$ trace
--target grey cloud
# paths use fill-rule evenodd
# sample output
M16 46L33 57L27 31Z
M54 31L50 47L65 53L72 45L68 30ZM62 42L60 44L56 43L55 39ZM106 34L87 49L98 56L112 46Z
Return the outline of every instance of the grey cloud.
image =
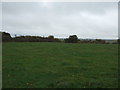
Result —
M117 35L118 31L117 24L118 18L117 3L112 3L114 2L108 3L80 3L82 2L76 3L70 2L64 3L66 2L54 3L32 3L29 2L25 3L26 2L20 3L21 2L14 3L10 2L12 3L3 3L3 7L2 5L3 11L3 27L4 31L7 31L13 34L26 35L26 34L33 35L49 35L53 34L56 37L68 37L68 35L75 34L79 36L81 38L115 38L119 37Z

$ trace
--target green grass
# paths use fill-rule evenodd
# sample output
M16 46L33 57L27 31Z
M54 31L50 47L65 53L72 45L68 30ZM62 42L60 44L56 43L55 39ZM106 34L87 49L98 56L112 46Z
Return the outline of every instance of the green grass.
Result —
M118 87L118 45L116 44L78 44L58 43L28 43L23 43L17 42L19 43L3 43L3 57L2 64L3 75L3 88L114 88Z

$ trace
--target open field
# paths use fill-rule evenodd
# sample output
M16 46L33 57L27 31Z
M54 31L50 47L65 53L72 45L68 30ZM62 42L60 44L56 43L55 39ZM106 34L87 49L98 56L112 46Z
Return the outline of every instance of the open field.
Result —
M118 57L118 45L116 44L78 44L58 43L31 43L27 42L21 43L20 42L14 43L10 42L12 43L3 43L3 61L2 59L3 67L3 88L15 88L13 87L22 88L114 88L118 87Z

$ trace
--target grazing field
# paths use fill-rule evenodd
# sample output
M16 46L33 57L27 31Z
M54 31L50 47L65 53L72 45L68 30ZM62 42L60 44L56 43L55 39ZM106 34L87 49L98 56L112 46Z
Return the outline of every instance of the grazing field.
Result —
M25 42L9 43L3 43L3 58L2 63L3 63L2 67L3 73L3 88L114 88L118 87L118 45L116 44L83 44L53 43Z

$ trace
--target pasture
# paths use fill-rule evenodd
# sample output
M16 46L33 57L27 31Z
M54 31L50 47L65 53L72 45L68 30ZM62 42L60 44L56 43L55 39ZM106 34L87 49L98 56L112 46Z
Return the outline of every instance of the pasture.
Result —
M118 45L116 44L79 44L63 43L33 42L8 42L1 44L3 45L2 60L2 70L3 88L114 88L118 87Z

